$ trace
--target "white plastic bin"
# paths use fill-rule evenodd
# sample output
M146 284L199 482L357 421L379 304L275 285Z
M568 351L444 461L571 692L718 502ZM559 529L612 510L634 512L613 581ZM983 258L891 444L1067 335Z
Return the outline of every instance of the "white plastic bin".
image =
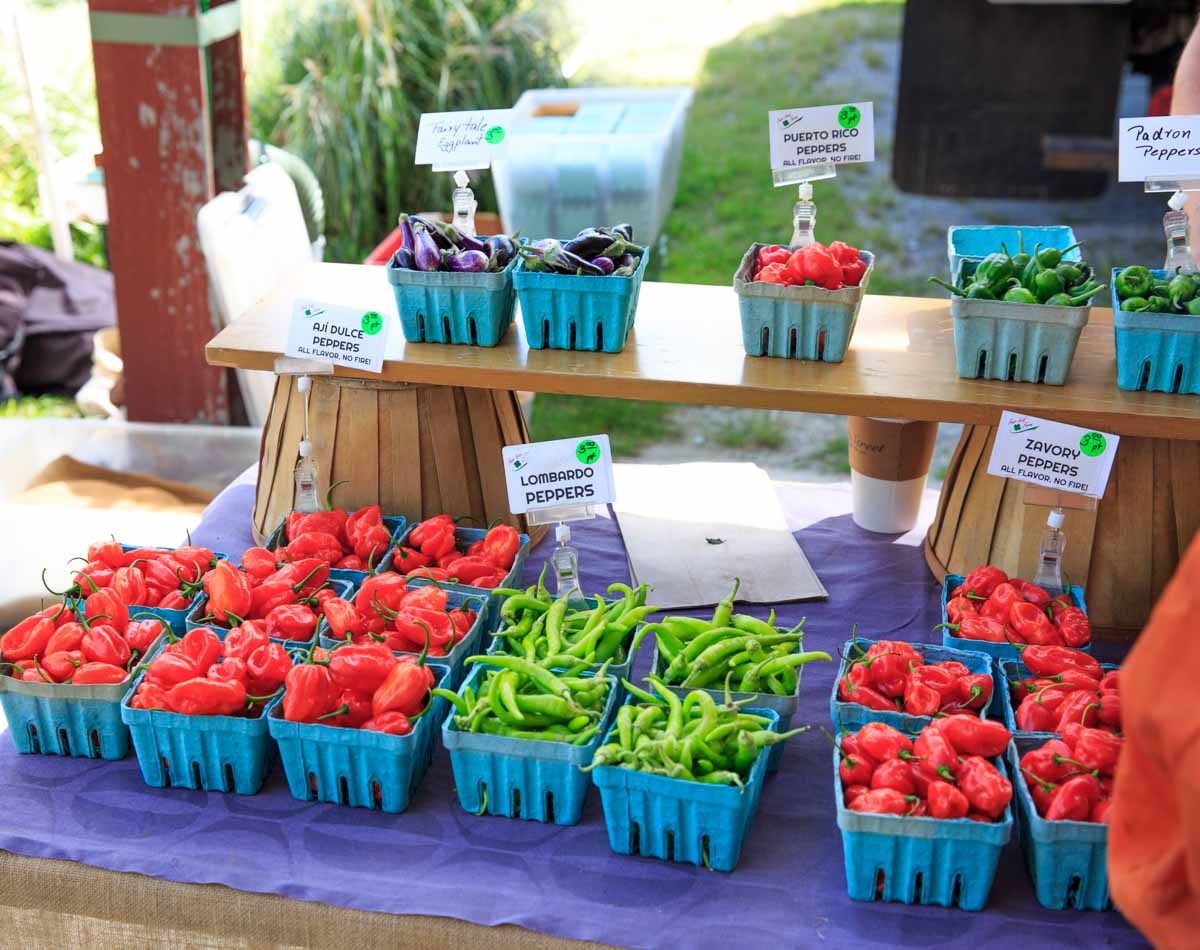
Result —
M651 244L657 239L673 200L678 180L686 116L693 92L687 87L615 88L527 90L516 103L510 136L503 153L492 163L501 216L508 231L519 231L525 238L569 237L586 227L627 222L633 225L636 243Z

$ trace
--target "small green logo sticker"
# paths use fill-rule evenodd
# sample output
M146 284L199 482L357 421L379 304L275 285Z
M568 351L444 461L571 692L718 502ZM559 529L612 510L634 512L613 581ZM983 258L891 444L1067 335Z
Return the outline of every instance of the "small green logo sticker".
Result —
M861 119L861 112L855 105L846 105L839 110L837 118L840 125L846 129L853 129L858 125Z
M382 315L376 311L368 311L362 315L361 326L362 331L369 336L373 336L379 333L382 328L383 322Z
M1095 457L1103 454L1106 448L1106 440L1103 434L1093 431L1083 435L1080 441L1080 448L1083 453L1090 457Z
M488 144L493 145L501 144L505 137L505 129L501 126L497 125L489 128L485 134L485 139Z
M576 457L579 462L586 465L591 465L598 461L601 455L601 450L599 445L595 440L585 439L578 443L575 450Z

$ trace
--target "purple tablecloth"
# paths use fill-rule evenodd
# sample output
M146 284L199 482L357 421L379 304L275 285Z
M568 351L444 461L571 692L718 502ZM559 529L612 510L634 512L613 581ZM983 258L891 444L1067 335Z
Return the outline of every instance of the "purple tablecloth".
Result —
M1014 944L1039 947L1144 946L1142 938L1116 913L1053 912L1037 906L1015 838L1005 851L987 909L980 914L930 907L852 902L846 894L840 836L835 823L829 746L816 730L789 742L780 773L769 778L738 868L730 874L611 853L597 792L592 792L579 825L571 828L468 814L457 804L447 754L442 750L406 813L396 816L330 805L300 803L290 797L278 762L261 793L250 797L147 788L132 755L120 763L17 755L8 739L0 743L0 847L20 854L65 859L182 882L210 883L369 910L455 917L482 924L515 924L557 935L641 947L738 947L907 945L955 947ZM851 523L847 488L781 489L790 524L830 594L828 602L782 605L777 615L787 625L808 615L806 646L836 652L856 621L863 636L895 635L925 641L939 618L938 593L913 534L902 538L865 533ZM253 485L241 480L216 501L192 539L237 557L248 544ZM615 521L599 519L573 527L586 589L628 577L621 537ZM806 670L797 723L826 724L834 670L824 663ZM529 561L527 577L536 577L551 543L548 539Z

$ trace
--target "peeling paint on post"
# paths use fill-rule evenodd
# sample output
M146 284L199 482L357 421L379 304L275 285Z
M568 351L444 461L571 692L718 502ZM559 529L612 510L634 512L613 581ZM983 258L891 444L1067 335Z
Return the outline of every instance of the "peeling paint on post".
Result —
M114 275L129 419L144 421L229 422L230 411L229 377L224 370L207 366L203 350L213 331L207 277L196 231L197 210L215 193L215 187L238 188L247 165L239 35L211 47L213 87L222 89L219 103L210 91L205 49L125 43L93 43L93 51L109 213L109 259ZM200 10L198 0L89 0L90 11L193 16ZM222 141L221 174L217 178L214 160L214 138Z

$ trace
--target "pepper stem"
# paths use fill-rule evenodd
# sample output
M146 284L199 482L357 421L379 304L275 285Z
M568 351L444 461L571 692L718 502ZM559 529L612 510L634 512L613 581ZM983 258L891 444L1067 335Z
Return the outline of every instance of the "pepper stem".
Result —
M325 497L325 511L333 510L332 497L334 490L342 484L348 483L348 480L343 479L332 483L327 490Z

